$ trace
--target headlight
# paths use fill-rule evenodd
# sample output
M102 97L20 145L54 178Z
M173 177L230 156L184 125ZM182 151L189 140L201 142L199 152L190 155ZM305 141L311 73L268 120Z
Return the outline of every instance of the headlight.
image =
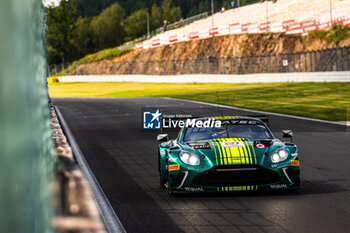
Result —
M197 155L194 154L186 151L182 151L180 154L180 157L181 161L187 164L192 165L199 165L200 163L200 161Z
M284 148L280 148L276 150L271 154L271 161L274 163L276 163L286 160L288 156L288 151Z

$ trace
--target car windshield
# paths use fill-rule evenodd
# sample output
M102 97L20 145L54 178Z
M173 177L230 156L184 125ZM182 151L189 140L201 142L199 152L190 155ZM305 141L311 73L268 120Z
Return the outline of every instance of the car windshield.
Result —
M220 127L204 127L200 128L194 127L188 128L186 129L183 141L191 141L206 140L220 138L238 138L261 139L273 139L273 137L269 131L264 125L260 124L230 124L224 125L224 124Z

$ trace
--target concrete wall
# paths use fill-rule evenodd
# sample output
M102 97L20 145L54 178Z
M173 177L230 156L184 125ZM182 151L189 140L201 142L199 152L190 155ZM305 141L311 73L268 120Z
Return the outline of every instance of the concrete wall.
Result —
M350 71L343 71L341 72L324 72L302 73L284 73L262 74L232 75L212 75L208 74L188 75L172 75L162 76L140 75L108 75L100 76L96 75L76 76L64 76L58 77L59 82L131 82L154 83L265 83L288 82L350 82Z

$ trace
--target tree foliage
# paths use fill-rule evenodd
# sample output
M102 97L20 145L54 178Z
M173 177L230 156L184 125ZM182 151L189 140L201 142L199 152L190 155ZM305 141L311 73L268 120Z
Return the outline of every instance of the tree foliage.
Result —
M117 3L116 3L111 6L103 11L99 16L93 18L91 22L91 27L93 34L93 40L96 47L100 49L108 48L116 46L122 44L124 41L124 30L123 25L124 11L122 7Z
M73 52L74 47L72 43L72 36L75 22L74 15L76 11L74 0L66 2L67 1L61 1L58 7L54 8L52 7L48 8L48 17L47 21L48 27L47 35L48 53L48 58L50 63L57 63L63 60L73 60Z
M115 47L120 45L124 42L143 36L147 33L147 12L149 13L150 27L151 31L163 26L165 20L171 23L187 17L209 11L211 10L211 0L148 0L150 1L139 0L62 0L59 6L55 8L48 8L48 28L47 38L49 63L53 63L70 62L91 53L107 48ZM215 0L215 11L218 11L222 6L229 7L232 0ZM259 0L240 0L241 5Z
M146 34L147 32L147 14L148 14L146 9L142 9L135 12L126 18L125 23L125 32L126 36L125 40L128 41Z

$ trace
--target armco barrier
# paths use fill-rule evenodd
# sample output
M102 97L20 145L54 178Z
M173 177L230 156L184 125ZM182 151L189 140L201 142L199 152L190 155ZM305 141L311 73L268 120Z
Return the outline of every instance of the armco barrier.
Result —
M313 26L307 26L303 28L303 33L309 33L314 31L317 30L317 26L315 25L311 25Z
M293 20L286 20L288 21L283 21L282 24L283 29L286 30L290 24L291 25L292 25L296 22Z
M331 27L331 23L329 22L325 23L324 23L317 25L317 29L320 30L325 30L330 28Z
M173 35L169 37L169 42L171 43L179 41L178 40L178 35Z
M242 24L241 27L241 31L243 32L247 32L248 30L248 26L252 24L253 23L244 23L246 24Z
M190 41L191 40L200 38L199 37L199 32L191 32L189 36Z
M160 39L156 39L152 40L152 46L159 46L160 44Z
M302 23L294 23L296 24L289 25L287 28L287 32L288 34L293 33L301 33L303 32L303 28Z
M266 23L261 23L259 27L260 32L265 31L266 31L270 28L271 22L264 22Z
M229 26L229 30L231 34L242 33L241 26L241 24L240 23L236 23L234 24L230 24Z
M161 45L165 45L169 44L169 38L162 38L161 37L160 42Z
M214 35L219 34L219 28L218 27L214 27L214 28L209 29L209 35Z
M225 34L229 34L230 33L230 29L229 25L225 26L220 26L219 29L218 33L222 35Z
M199 38L205 38L209 37L209 31L210 30L207 29L199 31Z
M135 44L135 48L136 50L141 49L145 48L144 47L144 43L142 41L141 43L137 43Z
M182 33L178 35L178 41L185 41L189 39L189 37L187 33Z
M345 19L347 20L344 20L341 22L343 27L349 25L350 25L350 19Z
M315 21L305 21L307 22L302 22L302 27L306 27L315 25Z
M251 24L253 25L248 25L247 28L247 32L250 33L257 33L261 30L259 30L259 25L257 24Z
M269 29L270 32L282 32L283 30L283 23L281 22L277 22L279 23L273 23L268 26L270 26Z
M248 33L281 32L285 31L289 34L301 34L305 35L313 31L318 30L325 30L330 28L332 24L331 22L323 23L317 25L315 21L311 20L297 23L293 20L287 20L287 21L271 23L272 22L266 22L258 24L246 23L244 24L236 23L224 26L209 28L211 29L204 29L200 31L188 33L184 33L173 35L166 37L154 39L150 41L146 41L139 43L135 44L135 50L141 49L174 43L178 42L183 41L206 38L210 36L230 34L237 34L246 32ZM334 20L333 24L341 22L342 26L350 25L350 19L341 20Z

